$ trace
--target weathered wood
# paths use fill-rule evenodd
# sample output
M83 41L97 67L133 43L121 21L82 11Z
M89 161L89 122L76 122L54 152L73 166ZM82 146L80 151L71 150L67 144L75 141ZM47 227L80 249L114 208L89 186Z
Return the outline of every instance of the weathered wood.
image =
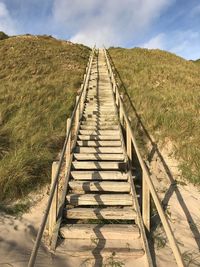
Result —
M68 118L67 121L67 127L66 127L67 129L66 134L70 133L69 134L68 143L67 143L65 155L66 159L66 165L65 172L66 174L68 167L69 169L69 163L71 151L71 132L69 132L71 123L71 118Z
M134 203L132 203L132 198L130 194L68 194L66 198L68 203L69 203L76 206L79 205L86 205L111 206L115 205L124 206L130 206Z
M112 141L113 140L106 141L108 140L103 141L99 140L101 141L95 140L96 141L82 140L78 140L77 143L78 146L82 146L87 147L85 146L94 147L102 147L100 146L108 147L112 146L113 147L120 147L121 145L121 141L116 140Z
M73 161L72 163L72 167L75 169L86 170L94 169L92 170L124 170L125 172L127 165L127 163L123 162L99 161L89 161L85 162L77 161Z
M77 131L78 128L80 116L80 103L79 103L76 111L75 118L75 128ZM80 96L76 96L76 105L78 103L79 97Z
M96 125L80 125L80 129L85 130L95 130L93 131L98 130L115 130L119 129L118 125L104 125L100 126Z
M142 185L142 213L143 221L147 231L150 231L150 192L148 186L146 182L146 177L143 176L146 174L143 174Z
M112 240L108 239L102 242L98 241L98 239L64 239L62 243L58 249L57 248L57 253L65 258L70 255L73 255L73 257L77 257L85 259L94 259L94 264L96 264L97 260L100 259L99 265L97 266L102 266L102 258L104 259L106 265L106 259L111 258L115 255L116 259L121 259L123 262L127 257L132 259L136 259L144 256L144 251L142 248L141 242L139 242L140 239L129 240L129 241L118 239L120 240ZM145 264L141 266L146 266Z
M105 160L118 161L122 161L124 160L124 156L123 154L119 154L103 153L75 153L74 156L75 159L78 160L82 161L83 160Z
M78 135L78 139L81 140L87 140L85 141L94 140L100 141L105 140L120 140L120 136L119 134L115 136L111 135Z
M110 224L106 225L90 224L68 224L70 225L62 226L60 229L60 233L63 238L78 239L91 239L89 240L96 239L102 240L109 239L114 240L118 239L123 240L131 240L136 239L140 237L140 233L139 228L135 225L120 224L114 225Z
M49 214L49 236L52 236L54 229L54 228L56 224L57 213L58 203L58 186L56 186L56 188L52 202ZM53 162L52 166L51 183L51 188L52 186L54 181L58 166L58 162L56 161L54 162Z
M84 135L112 135L119 136L119 130L81 130L80 129L79 134Z
M135 211L132 207L124 207L122 208L110 207L108 208L77 208L69 209L64 211L64 216L69 219L97 219L116 220L135 220L135 219L137 215Z
M122 182L116 181L112 182L102 181L104 182L96 181L92 181L94 182L88 181L70 181L69 184L70 188L74 191L95 192L102 192L106 191L113 192L130 192L130 184L127 182Z
M99 154L104 153L108 153L112 154L112 153L116 154L120 154L124 152L123 151L122 147L80 147L76 146L74 150L75 153L101 153Z
M72 171L71 174L72 178L73 178L76 180L111 180L115 180L126 181L128 178L127 174L123 172L119 171Z
M132 144L131 139L130 130L127 125L126 130L126 148L128 157L131 162L132 160Z

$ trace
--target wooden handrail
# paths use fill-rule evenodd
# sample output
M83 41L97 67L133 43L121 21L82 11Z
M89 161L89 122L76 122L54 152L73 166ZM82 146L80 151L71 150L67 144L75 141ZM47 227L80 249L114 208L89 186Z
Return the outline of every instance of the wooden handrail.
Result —
M82 104L84 102L86 96L85 91L87 90L91 68L93 60L95 50L95 46L91 53L86 69L86 73L84 76L84 78L81 92L76 102L74 109L72 113L70 124L68 125L68 129L64 143L60 158L55 175L54 181L52 183L48 201L47 204L41 224L37 234L36 240L29 260L28 267L33 267L35 264L36 259L39 247L40 247L41 241L47 221L54 196L57 186L58 188L58 183L62 165L64 160L67 146L72 129L74 120L77 117L77 113L82 116L83 110L83 105L79 111L81 100L82 100ZM75 125L77 131L77 124L76 126ZM83 96L84 100L82 97Z
M149 191L151 195L159 215L164 229L177 264L177 266L181 267L185 266L180 250L176 242L175 237L162 206L162 205L155 188L148 170L145 164L141 155L135 138L132 129L130 122L126 114L124 106L122 97L120 96L119 91L118 85L115 79L114 74L105 48L104 51L109 72L112 84L112 86L117 106L119 110L120 118L124 120L126 126L125 127L126 134L127 136L127 131L132 144L136 154L142 170L143 174L142 178L143 180L143 184L145 187L145 191L143 187L143 194L148 194L145 196L143 196L143 207L145 207L146 211L143 208L143 213L142 215L144 223L146 224L148 230L148 225L150 221L150 200L148 195ZM127 151L131 149L126 147ZM129 146L130 146L130 142L127 142ZM129 155L130 162L132 160ZM148 206L146 205L148 201Z

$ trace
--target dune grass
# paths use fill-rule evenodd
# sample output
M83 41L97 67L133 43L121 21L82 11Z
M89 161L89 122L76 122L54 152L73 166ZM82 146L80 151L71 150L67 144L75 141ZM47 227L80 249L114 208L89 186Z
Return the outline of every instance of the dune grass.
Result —
M173 54L164 51L156 50L150 50L138 48L130 49L114 48L110 48L109 52L120 75L127 89L129 94L150 134L163 143L167 140L173 141L175 156L179 161L182 173L185 178L194 183L200 183L200 92L200 65L195 62L185 60Z
M51 162L52 163L63 144L66 126L66 119L70 116L74 103L76 95L81 83L90 52L90 49L81 45L76 45L69 42L57 40L48 36L33 36L27 35L12 37L0 41L0 192L0 200L3 201L23 196L45 183L50 181Z

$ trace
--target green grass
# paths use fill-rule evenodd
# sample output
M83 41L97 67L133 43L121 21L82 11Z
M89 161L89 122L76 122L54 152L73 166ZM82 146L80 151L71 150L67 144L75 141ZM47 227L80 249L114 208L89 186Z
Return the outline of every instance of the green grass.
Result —
M66 120L71 114L77 91L80 87L83 77L90 52L90 48L55 39L49 36L33 36L27 35L12 37L0 41L0 186L1 190L0 199L2 201L24 196L32 190L37 188L43 184L50 181L51 164L62 147L66 128Z
M135 105L144 123L148 130L156 139L165 143L166 139L172 141L174 145L175 156L179 161L183 176L194 183L200 183L200 92L200 66L195 62L185 60L173 54L164 51L156 50L151 50L136 48L132 49L110 48L109 52L120 75L127 89L132 101Z
M9 38L9 36L4 33L5 32L0 31L0 40L3 40Z

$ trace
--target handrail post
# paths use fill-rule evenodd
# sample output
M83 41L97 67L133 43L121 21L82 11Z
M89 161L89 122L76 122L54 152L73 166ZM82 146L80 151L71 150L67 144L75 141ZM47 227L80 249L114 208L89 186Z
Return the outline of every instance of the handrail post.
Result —
M132 143L130 131L129 126L130 125L126 124L126 148L128 157L131 162L132 160Z
M122 127L124 123L123 114L122 102L120 100L119 109L119 116L121 125Z
M147 231L149 232L150 230L150 192L148 186L146 182L145 175L146 174L142 173L142 213L143 221Z
M53 233L55 225L56 225L57 212L58 204L58 185L57 183L56 187L52 202L49 214L49 236L51 237ZM51 182L51 189L54 182L56 175L58 167L58 161L54 161L52 164Z
M78 128L79 123L80 109L80 103L79 103L76 110L75 119L75 132ZM80 96L76 96L76 103L78 103L79 97Z
M80 113L82 114L84 107L85 91L84 89L82 96L80 100ZM84 86L82 83L81 86L81 90L82 92Z
M70 128L71 122L71 118L68 118L67 120L66 131L66 135L70 134L69 135L68 141L67 143L65 156L66 158L66 165L65 172L66 174L67 170L69 162L71 151L71 136L72 138Z

